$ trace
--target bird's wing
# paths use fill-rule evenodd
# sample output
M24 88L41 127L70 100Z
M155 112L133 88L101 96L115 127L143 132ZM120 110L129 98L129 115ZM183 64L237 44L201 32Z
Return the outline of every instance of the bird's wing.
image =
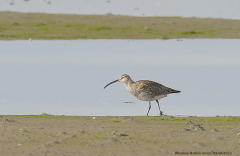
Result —
M139 80L141 81L137 81L136 84L137 87L136 87L139 92L144 92L146 93L154 96L155 95L166 95L172 93L174 93L179 92L175 90L164 86L165 85L160 84L156 82L145 80Z

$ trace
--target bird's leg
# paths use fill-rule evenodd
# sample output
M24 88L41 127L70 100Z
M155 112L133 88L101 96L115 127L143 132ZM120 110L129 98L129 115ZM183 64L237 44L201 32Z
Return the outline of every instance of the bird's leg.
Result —
M148 114L151 108L151 102L149 100L149 108L147 114L148 117Z
M164 113L160 110L160 106L158 100L155 101L158 103L159 110L160 112L160 116L164 115L162 114Z

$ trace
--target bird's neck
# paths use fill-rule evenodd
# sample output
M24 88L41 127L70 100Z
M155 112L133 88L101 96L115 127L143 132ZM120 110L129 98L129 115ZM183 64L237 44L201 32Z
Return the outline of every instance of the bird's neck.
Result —
M132 90L131 89L132 84L134 84L134 81L131 79L129 79L129 81L124 82L124 84L128 91Z

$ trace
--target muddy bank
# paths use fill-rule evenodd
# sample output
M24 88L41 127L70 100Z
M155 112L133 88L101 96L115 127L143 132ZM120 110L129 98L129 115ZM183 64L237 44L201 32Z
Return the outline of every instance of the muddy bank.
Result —
M14 40L19 39L28 40L29 38L36 39L45 39L49 40L54 39L169 39L192 38L240 38L239 28L240 20L214 19L189 18L173 17L137 17L114 15L109 14L105 15L71 15L55 14L33 13L2 12L1 12L0 13L0 40Z
M240 117L169 117L171 116L157 117L136 116L131 117L111 116L106 117L78 116L54 116L43 114L44 115L33 116L29 115L23 116L0 116L0 133L1 137L0 144L0 155L44 155L122 155L157 155L161 154L166 155L190 154L190 152L199 152L203 155L213 155L215 151L220 155L222 151L226 155L239 155L240 151Z

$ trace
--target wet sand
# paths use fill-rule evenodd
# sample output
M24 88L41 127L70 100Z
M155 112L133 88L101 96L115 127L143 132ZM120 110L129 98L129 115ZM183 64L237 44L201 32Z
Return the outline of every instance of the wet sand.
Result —
M93 155L110 155L125 155L129 156L136 155L157 155L190 155L191 153L197 155L240 155L240 117L177 117L165 116L161 117L133 116L129 117L115 116L103 116L99 117L87 116L55 116L44 114L42 115L4 116L0 116L0 133L1 137L0 144L0 155L8 156L9 155L69 155Z

